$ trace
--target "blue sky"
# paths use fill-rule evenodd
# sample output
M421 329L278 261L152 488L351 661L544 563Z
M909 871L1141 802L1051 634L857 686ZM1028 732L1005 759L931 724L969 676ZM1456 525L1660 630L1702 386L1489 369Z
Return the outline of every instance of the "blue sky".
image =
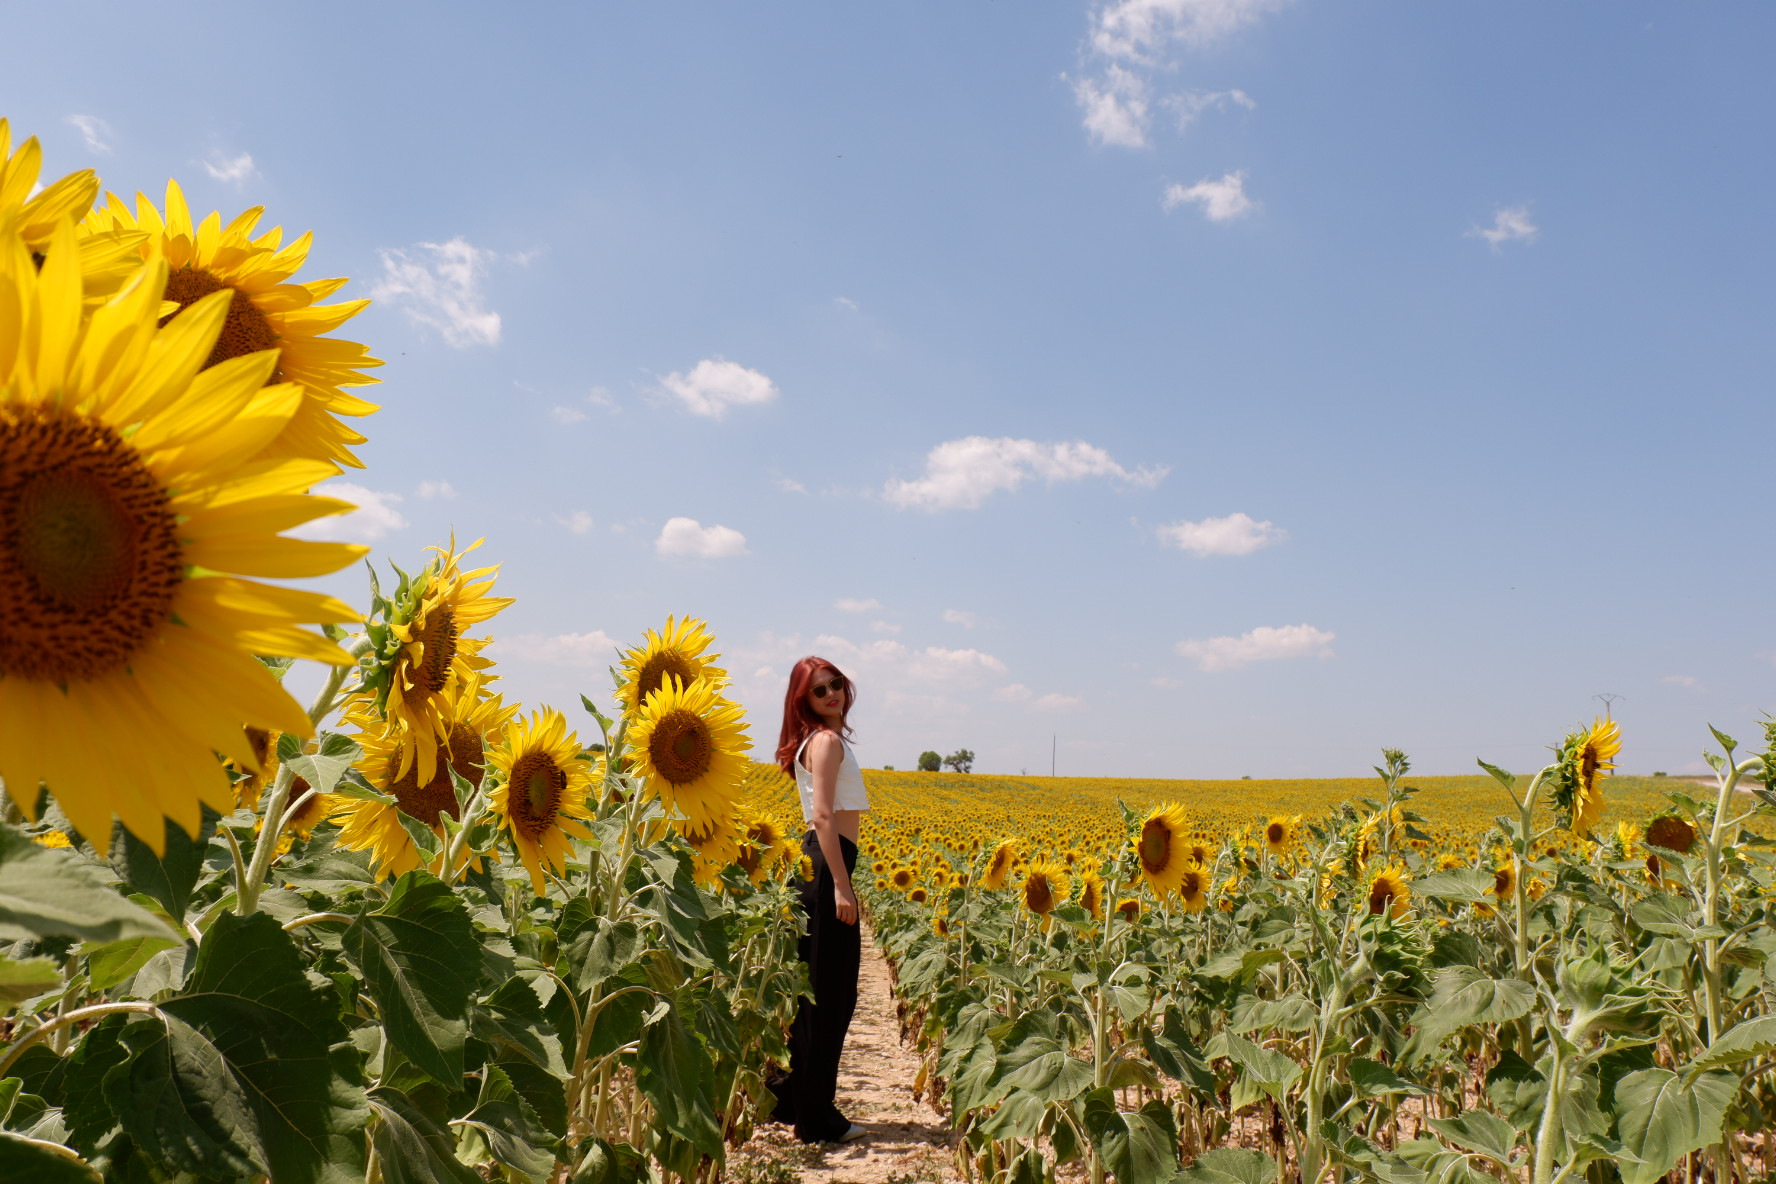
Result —
M1776 674L1768 532L1773 223L1771 8L1758 4L1358 5L1278 0L1125 0L1037 5L950 0L926 4L312 5L285 15L224 5L15 10L0 111L44 141L48 174L91 165L122 194L181 179L196 209L268 206L267 221L317 234L306 277L344 274L377 303L345 330L386 360L362 470L345 475L367 508L332 529L409 562L449 533L478 538L516 604L492 624L508 697L568 706L605 688L610 650L676 611L710 620L762 748L774 744L784 670L801 653L826 652L860 682L859 753L872 766L970 746L984 772L1047 771L1053 735L1061 773L1141 776L1356 775L1397 745L1426 773L1471 771L1475 755L1523 769L1614 691L1627 771L1697 770L1708 721L1753 741ZM362 603L358 575L330 585Z

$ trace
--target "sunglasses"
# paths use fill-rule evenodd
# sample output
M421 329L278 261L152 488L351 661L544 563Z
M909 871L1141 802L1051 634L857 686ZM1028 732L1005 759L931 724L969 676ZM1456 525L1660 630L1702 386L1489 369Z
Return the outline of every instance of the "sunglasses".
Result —
M810 691L816 698L824 700L830 692L835 694L844 692L848 686L844 676L836 676L828 682L813 686Z

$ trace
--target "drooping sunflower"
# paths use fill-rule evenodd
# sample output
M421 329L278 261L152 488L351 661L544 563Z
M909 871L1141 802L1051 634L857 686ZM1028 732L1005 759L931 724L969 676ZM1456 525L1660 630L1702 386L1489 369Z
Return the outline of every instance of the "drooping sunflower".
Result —
M1184 834L1186 817L1182 806L1176 803L1166 803L1155 807L1143 821L1135 843L1141 873L1156 896L1162 897L1178 889L1189 861Z
M1180 876L1176 891L1186 912L1193 913L1202 911L1208 903L1208 895L1212 882L1209 870L1199 863L1194 862L1184 867Z
M643 777L649 794L659 797L670 812L678 812L695 827L705 828L730 815L736 806L747 762L743 754L751 747L742 709L719 694L717 686L703 680L687 684L670 674L664 684L647 696L627 735L632 746L633 771Z
M693 875L695 882L706 888L712 888L719 884L721 872L739 861L742 849L742 832L736 820L731 817L717 820L708 825L700 826L681 820L675 829L694 850Z
M995 891L1002 890L1016 861L1018 853L1016 839L1007 838L999 841L990 854L981 882L983 887Z
M921 886L916 886L907 893L907 898L910 902L920 904L925 903L929 900L929 895L926 889Z
M33 814L40 782L47 785L81 834L105 836L113 814L158 852L164 841L163 815L195 834L204 803L224 814L233 810L229 776L215 751L254 771L261 767L242 725L312 735L308 716L253 655L283 655L349 665L349 655L300 624L355 622L359 615L337 599L242 579L319 576L354 562L367 548L283 538L276 531L352 507L338 500L306 495L313 473L299 464L244 464L293 412L300 391L291 385L264 386L276 357L264 352L198 373L223 323L225 302L201 302L176 326L157 325L165 263L145 264L83 324L81 286L72 222L62 220L39 267L13 225L0 224L0 604L0 776L22 811Z
M775 869L787 860L792 850L787 834L774 818L759 813L747 821L740 853L735 861L755 883L761 883L772 875Z
M233 785L236 806L257 812L262 792L273 783L280 762L276 750L280 733L247 725L245 729L247 742L255 758L253 766L232 760L227 764L238 776Z
M1370 880L1368 896L1368 910L1372 915L1390 911L1393 917L1398 918L1405 914L1410 896L1409 877L1403 868L1395 866L1378 870Z
M404 775L416 762L420 784L430 784L438 774L437 755L440 747L448 744L453 697L459 684L488 681L489 659L478 656L490 639L463 636L469 629L490 619L513 602L511 598L490 596L498 566L461 571L460 560L479 546L481 539L457 553L453 539L447 547L429 549L437 555L416 577L403 577L391 598L376 597L384 621L371 632L376 648L363 662L363 693L386 720L386 729L398 743L401 757L396 775Z
M1645 840L1648 845L1679 853L1687 853L1696 842L1697 833L1688 821L1675 814L1666 813L1653 818L1646 827Z
M350 450L366 438L336 417L362 417L379 409L343 389L378 382L361 371L383 364L358 343L327 335L369 305L367 298L330 305L319 304L345 285L343 278L296 283L292 278L305 261L313 239L309 232L283 248L281 227L254 235L263 207L249 208L225 226L214 211L195 225L178 184L169 180L164 213L138 192L134 212L113 193L86 217L80 232L87 235L141 234L140 256L165 258L171 270L164 297L182 309L211 294L228 292L229 309L224 329L209 354L207 365L257 351L278 351L272 381L294 382L304 391L295 413L262 453L274 458L300 457L323 462L337 473L340 466L363 467Z
M1265 829L1265 847L1273 857L1279 858L1287 854L1293 847L1297 839L1301 818L1297 816L1273 816L1268 822Z
M1580 837L1588 837L1591 830L1601 820L1603 801L1601 782L1614 767L1614 759L1620 751L1621 739L1619 726L1611 720L1595 719L1592 726L1569 735L1561 746L1558 772L1551 785L1551 791L1556 807L1568 815L1568 829Z
M1500 901L1514 898L1516 882L1514 864L1504 863L1494 867L1492 893Z
M1117 901L1114 912L1126 921L1131 923L1140 918L1146 907L1140 899L1133 897L1125 897Z
M703 653L715 639L704 620L687 616L681 620L669 615L663 632L647 630L645 643L624 652L621 664L625 680L619 691L619 698L626 712L638 712L644 707L649 696L666 686L668 679L675 679L685 688L703 682L718 690L726 685L728 672L711 664L721 655Z
M363 750L357 766L371 786L397 799L393 804L340 796L333 818L342 827L336 844L345 849L370 851L379 877L399 876L420 866L420 852L400 819L402 813L430 827L442 845L446 835L443 816L460 821L461 809L451 772L478 788L484 779L486 742L502 733L518 709L504 704L498 695L482 696L479 683L472 679L452 689L445 762L439 763L430 781L420 782L417 764L410 759L402 772L403 750L398 736L385 730L367 700L357 699L344 722L359 729L356 738Z
M1105 900L1104 896L1105 886L1101 876L1094 872L1087 872L1081 879L1081 886L1079 904L1094 920L1102 920L1104 915Z
M1055 908L1067 901L1071 894L1070 878L1064 864L1045 859L1032 862L1025 873L1021 888L1021 901L1026 910L1046 920Z
M506 725L499 743L487 751L487 767L501 778L490 799L496 817L508 831L530 875L535 895L544 896L543 865L561 875L569 852L568 837L590 839L590 834L581 823L590 818L586 800L591 777L587 762L576 759L581 747L558 710L547 707Z

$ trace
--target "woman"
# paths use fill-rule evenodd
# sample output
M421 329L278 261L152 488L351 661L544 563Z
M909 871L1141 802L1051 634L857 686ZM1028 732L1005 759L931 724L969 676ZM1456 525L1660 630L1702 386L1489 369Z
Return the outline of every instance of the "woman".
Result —
M813 999L802 998L790 1034L790 1074L771 1085L778 1102L773 1118L794 1124L796 1135L804 1143L852 1141L868 1132L843 1116L835 1105L838 1068L846 1034L855 1008L861 949L857 899L851 877L856 865L860 816L869 804L858 764L844 736L850 732L847 717L856 689L834 665L815 656L798 660L790 675L777 759L784 771L795 778L807 831L801 845L815 873L799 890L808 930L798 944L799 957L808 966Z

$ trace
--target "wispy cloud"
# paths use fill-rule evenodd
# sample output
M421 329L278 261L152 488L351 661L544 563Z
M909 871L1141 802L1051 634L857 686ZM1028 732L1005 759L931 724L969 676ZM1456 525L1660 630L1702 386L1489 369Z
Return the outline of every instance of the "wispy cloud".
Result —
M770 378L759 372L719 357L702 360L687 373L674 372L661 379L661 386L694 414L711 418L722 418L730 407L764 404L774 400L780 392Z
M1258 522L1242 511L1225 517L1175 523L1158 526L1156 532L1162 544L1189 552L1200 557L1217 556L1242 556L1286 540L1287 532L1268 520Z
M781 477L776 479L775 483L778 489L787 493L807 494L808 490L802 482L789 477Z
M443 243L420 242L411 248L379 248L385 272L372 290L372 297L399 306L413 323L438 330L447 344L459 348L477 345L498 345L503 327L499 313L486 307L486 298L481 286L485 273L497 253L474 246L459 236Z
M400 494L373 490L351 482L333 481L315 487L314 493L354 503L357 509L339 515L312 520L288 531L291 536L325 541L378 542L390 533L408 526L408 521L394 506L403 500Z
M941 618L946 622L968 628L976 627L977 619L974 613L952 608L944 611Z
M1096 144L1135 148L1147 146L1150 115L1149 87L1145 79L1130 69L1112 63L1097 77L1083 77L1074 81L1074 97L1082 112L1082 122L1090 137Z
M882 608L878 599L840 598L833 602L833 607L839 611L849 613L863 613Z
M1279 627L1259 627L1241 635L1179 641L1175 648L1179 655L1196 661L1202 672L1217 672L1238 669L1255 662L1305 657L1329 658L1333 656L1332 644L1336 635L1307 624Z
M537 633L501 636L491 644L501 660L517 659L550 664L602 669L616 663L621 646L601 629L589 632L546 635Z
M1149 61L1175 43L1200 50L1228 37L1245 26L1287 6L1290 0L1113 0L1098 7L1093 14L1090 38L1093 50L1109 58Z
M1173 114L1179 131L1185 130L1203 114L1209 111L1224 111L1233 106L1255 111L1257 104L1245 91L1236 88L1225 91L1213 92L1187 91L1167 96L1162 101L1162 105Z
M563 426L583 421L588 418L588 413L578 408L564 405L555 405L550 408L550 417Z
M210 160L204 162L204 168L213 179L239 187L258 173L253 159L250 154L244 152L230 158L219 154Z
M1528 205L1518 205L1499 209L1495 212L1493 225L1489 227L1475 226L1466 232L1465 237L1476 237L1485 240L1492 251L1497 252L1504 244L1512 242L1534 242L1541 230L1532 222Z
M844 296L837 296L833 298L834 306L851 311L858 311L859 307L858 303L852 299Z
M1693 689L1698 686L1699 680L1692 676L1675 675L1662 678L1661 683L1674 685L1689 689Z
M594 518L589 512L582 510L576 510L565 516L557 515L555 520L570 531L576 534L586 534L594 527Z
M1245 169L1223 175L1219 180L1204 179L1188 187L1175 183L1167 187L1162 198L1162 206L1168 212L1188 203L1198 204L1205 217L1212 222L1225 222L1235 220L1248 215L1257 205L1245 192Z
M1062 712L1074 710L1083 707L1086 701L1083 697L1066 695L1057 692L1043 695L1031 704L1031 710L1042 712Z
M655 547L657 554L663 557L723 558L747 554L746 540L741 532L722 525L702 526L697 520L686 517L674 517L667 522L656 540Z
M417 491L419 497L426 500L441 499L445 500L454 499L457 495L451 484L446 480L422 480L419 485Z
M973 436L941 443L927 454L924 475L914 480L891 479L884 488L884 499L899 507L936 511L977 508L995 492L1013 491L1034 477L1051 484L1101 477L1148 489L1158 484L1167 471L1165 467L1124 468L1106 450L1082 441L1047 443L1026 439Z
M95 116L78 114L66 116L66 121L80 132L87 150L96 155L111 155L113 150L107 139L112 133L105 121Z
M902 631L901 625L883 620L873 620L869 626L871 631L879 634L896 635Z

